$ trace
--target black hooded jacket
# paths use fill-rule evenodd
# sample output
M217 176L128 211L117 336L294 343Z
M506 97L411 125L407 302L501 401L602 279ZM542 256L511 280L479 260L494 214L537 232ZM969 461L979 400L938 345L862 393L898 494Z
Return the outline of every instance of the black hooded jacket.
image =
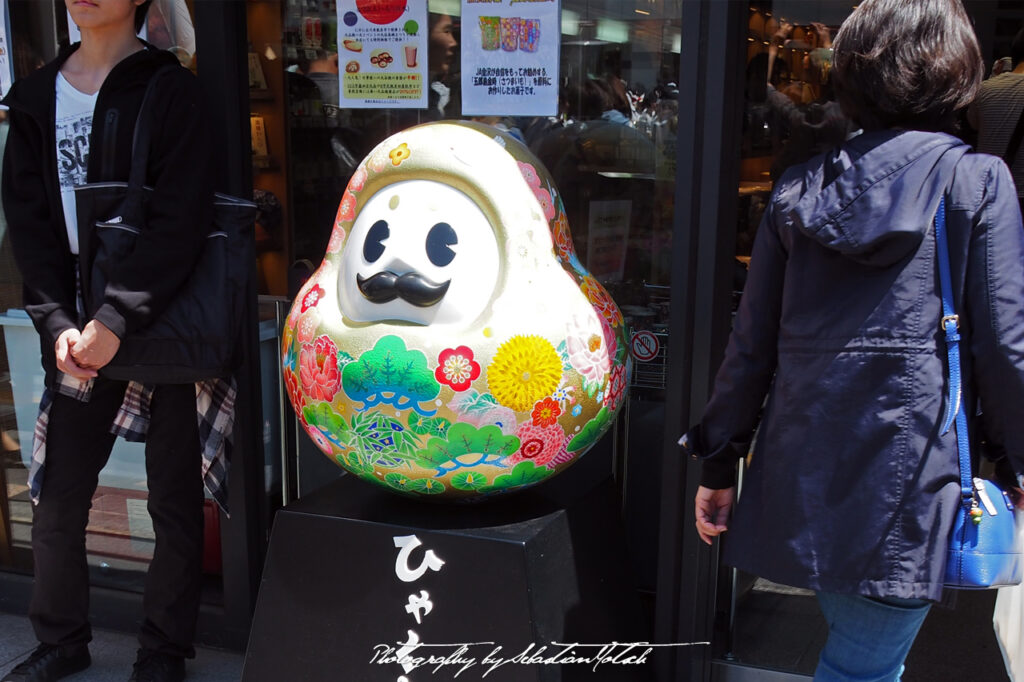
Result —
M213 204L210 145L201 110L198 82L188 70L181 68L163 74L153 94L153 134L145 183L154 189L147 205L147 229L139 236L134 252L111 277L103 302L94 317L120 337L144 327L159 315L189 275L199 255L211 224ZM10 131L4 155L2 197L15 258L23 278L25 307L40 335L47 385L52 385L56 367L54 347L57 337L69 328L82 328L76 310L75 255L70 252L56 165L55 108L56 77L62 64L76 48L76 44L39 70L15 82L2 103L9 107ZM161 66L178 63L173 55L146 44L146 48L127 57L112 69L99 91L94 111L87 171L87 182L128 180L135 123L148 81ZM80 233L92 226L79 224Z

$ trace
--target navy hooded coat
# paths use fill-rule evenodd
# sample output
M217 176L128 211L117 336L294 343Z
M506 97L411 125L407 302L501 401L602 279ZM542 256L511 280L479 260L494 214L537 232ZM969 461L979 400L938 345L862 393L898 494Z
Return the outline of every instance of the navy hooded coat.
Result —
M945 344L939 330L941 311L933 220L941 195L945 194L954 294L964 339L961 343L968 416L980 400L985 421L973 420L971 436L1004 446L1016 473L1024 472L1024 233L1012 178L1000 159L972 152L956 137L938 133L887 130L861 134L825 155L788 170L778 182L756 238L748 280L713 394L700 424L688 434L688 447L704 460L702 484L716 490L734 484L736 460L754 449L726 540L725 562L780 583L830 592L911 598L940 599L947 542L960 497L955 432L939 435L946 394Z

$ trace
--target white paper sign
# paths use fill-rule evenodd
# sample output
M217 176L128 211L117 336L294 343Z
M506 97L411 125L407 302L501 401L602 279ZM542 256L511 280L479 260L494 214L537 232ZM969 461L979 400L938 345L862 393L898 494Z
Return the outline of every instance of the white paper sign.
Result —
M0 22L2 22L2 26L0 26L0 97L6 96L13 82L13 63L11 57L11 44L9 30L9 18L7 8L7 2L4 2L3 10L0 13Z
M428 88L426 77L427 47L427 0L339 0L337 4L340 102L341 108L426 108Z
M463 115L491 115L552 116L557 114L560 36L560 0L462 0L462 23L461 38Z

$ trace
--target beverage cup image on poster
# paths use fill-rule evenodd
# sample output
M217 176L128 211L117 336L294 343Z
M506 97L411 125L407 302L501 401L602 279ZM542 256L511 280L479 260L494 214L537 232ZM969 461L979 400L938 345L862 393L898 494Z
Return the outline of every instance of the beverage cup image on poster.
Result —
M428 99L427 66L424 56L427 48L427 0L339 0L337 4L338 26L340 107L345 108L426 108Z
M583 268L575 253L564 207L552 178L524 144L496 128L475 122L444 121L412 127L382 141L359 165L342 197L324 261L299 292L284 325L281 357L285 386L302 428L327 457L356 476L404 496L433 500L476 501L529 487L556 475L580 459L611 425L625 400L631 364L626 327L620 310L603 286Z
M560 37L560 3L556 0L534 0L516 3L508 0L499 3L468 0L462 4L462 87L464 115L497 115L548 116L557 114Z

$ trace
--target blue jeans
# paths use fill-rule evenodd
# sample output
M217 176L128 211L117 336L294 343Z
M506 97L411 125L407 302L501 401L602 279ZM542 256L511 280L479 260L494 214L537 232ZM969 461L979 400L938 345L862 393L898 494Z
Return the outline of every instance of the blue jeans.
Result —
M817 592L818 601L829 627L828 638L820 656L814 677L815 682L898 682L903 671L903 663L931 605L929 601L918 599L878 598Z

